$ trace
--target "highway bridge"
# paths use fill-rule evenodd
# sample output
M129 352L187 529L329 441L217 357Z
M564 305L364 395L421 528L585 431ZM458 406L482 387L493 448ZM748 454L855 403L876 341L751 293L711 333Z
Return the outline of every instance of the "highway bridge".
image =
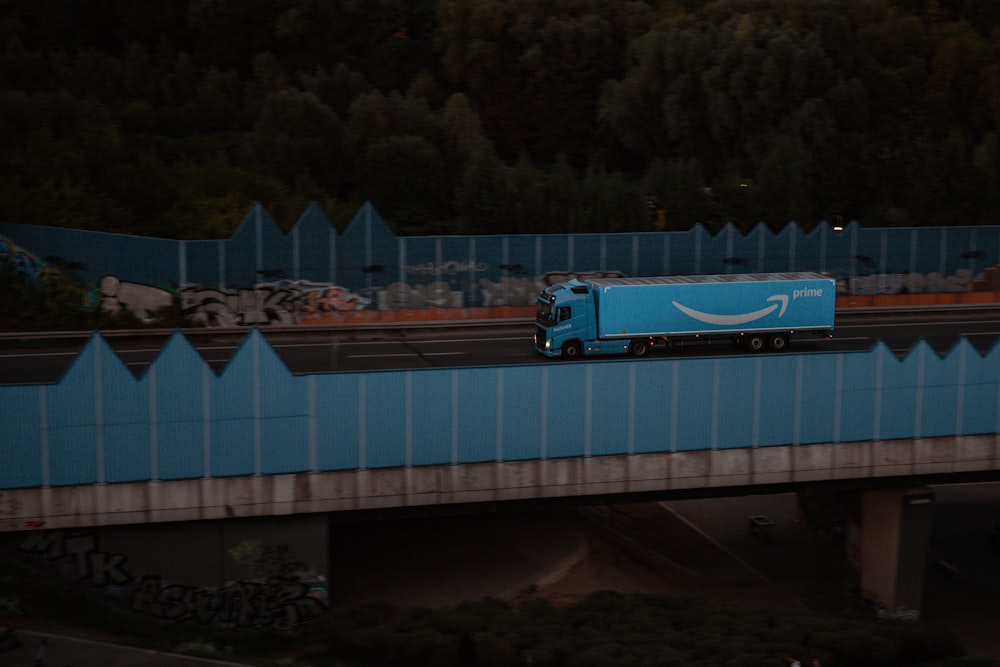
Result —
M563 362L541 359L530 348L530 325L520 322L417 331L317 330L273 333L214 332L208 341L190 332L159 333L162 345L94 333L80 340L79 350L7 350L0 359L0 425L3 465L0 471L0 530L30 552L76 564L77 575L128 588L130 599L160 599L170 587L160 580L188 581L198 590L245 576L225 559L233 545L250 538L291 544L315 582L325 580L331 517L397 512L478 511L543 503L747 494L829 486L856 491L861 512L854 540L864 593L887 608L920 609L926 552L931 482L1000 479L1000 353L995 346L997 319L984 313L847 319L832 342L804 338L784 354L754 354L728 349L673 350L650 358ZM282 593L300 609L311 594L304 585ZM207 558L182 558L179 545L215 554ZM134 575L137 569L158 572L157 583ZM130 572L108 565L122 562L127 552ZM215 348L224 348L224 358L207 359Z

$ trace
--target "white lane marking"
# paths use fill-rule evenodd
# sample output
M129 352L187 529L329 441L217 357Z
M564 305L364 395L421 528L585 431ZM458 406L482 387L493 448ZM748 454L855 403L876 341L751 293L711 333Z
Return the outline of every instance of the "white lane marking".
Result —
M459 352L440 352L438 353L425 353L421 354L415 353L378 354L366 354L348 355L349 358L373 358L396 357L442 356L451 356L462 355L465 353Z

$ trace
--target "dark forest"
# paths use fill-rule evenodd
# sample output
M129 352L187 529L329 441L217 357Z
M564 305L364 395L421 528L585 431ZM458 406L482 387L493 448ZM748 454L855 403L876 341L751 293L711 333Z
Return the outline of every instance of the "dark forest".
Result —
M776 229L792 221L808 229L820 221L857 220L866 226L997 224L1000 202L1000 4L992 0L396 0L193 0L149 3L130 0L8 0L0 4L0 218L10 222L63 226L183 239L227 237L257 201L287 230L314 200L340 229L368 199L398 234L572 233L684 229L735 222L744 231L761 220Z

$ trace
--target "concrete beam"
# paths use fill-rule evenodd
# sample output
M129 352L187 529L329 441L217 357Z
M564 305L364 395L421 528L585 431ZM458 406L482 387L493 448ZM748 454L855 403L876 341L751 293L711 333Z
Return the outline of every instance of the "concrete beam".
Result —
M0 490L0 532L330 512L603 495L782 485L809 482L857 480L992 471L1000 471L1000 436L988 435L909 440L838 443L539 460L251 476Z

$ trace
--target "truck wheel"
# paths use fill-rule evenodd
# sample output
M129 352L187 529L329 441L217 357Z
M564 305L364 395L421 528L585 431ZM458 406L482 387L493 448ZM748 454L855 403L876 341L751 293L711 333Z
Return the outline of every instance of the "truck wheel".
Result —
M769 337L768 345L771 350L775 352L783 351L788 346L788 337L783 334L776 334Z
M629 347L629 351L633 356L640 357L646 356L649 350L649 344L648 340L638 339L632 341Z
M563 358L567 360L576 360L582 356L582 347L579 341L569 341L563 345L562 354Z
M757 334L750 334L745 339L745 347L752 352L760 352L765 348L766 342L764 336Z

